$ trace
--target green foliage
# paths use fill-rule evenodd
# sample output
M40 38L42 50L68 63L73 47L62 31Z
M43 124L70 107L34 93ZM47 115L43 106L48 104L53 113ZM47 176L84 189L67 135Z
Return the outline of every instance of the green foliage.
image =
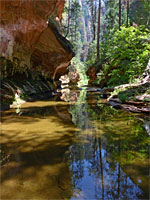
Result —
M129 96L125 94L121 94L123 95L118 95L119 100L120 98L121 103L122 103L126 102L129 98Z
M71 5L68 4L68 1L66 2L64 11L63 16L62 27L62 31L63 35L67 37L67 38L71 43L73 47L73 50L78 58L80 58L80 56L82 49L83 46L82 41L82 37L81 33L80 28L81 21L79 19L81 18L82 14L81 5L80 7L79 3L74 0L72 2L71 0Z
M104 15L105 25L105 29L106 27L105 33L112 32L110 31L119 29L119 1L114 1L106 0L105 4L106 10ZM126 10L126 1L125 4L122 0L121 11L121 24L124 25L126 24L127 13Z
M88 83L88 78L86 74L86 67L83 62L82 62L76 57L74 57L71 62L71 66L72 65L76 68L78 72L80 77L80 82L79 80L78 85L79 87L83 85L87 85Z
M74 51L77 58L80 59L80 57L82 49L83 44L82 44L81 40L81 36L80 32L77 32L76 34L76 38L78 39L74 40L70 40L70 41L73 46L73 51Z
M133 22L139 25L144 25L150 28L150 4L149 0L135 0L131 3L130 8L130 10L129 15L131 23L133 23Z
M113 2L115 1L109 1L107 0L105 4L107 10L105 16L105 18L107 30L110 30L114 28L118 28L119 27L118 22L119 17L118 16L118 3L117 1Z
M94 64L97 56L97 51L96 46L97 44L95 39L94 41L89 44L89 48L88 59L86 63L88 67L89 66L90 66Z
M101 56L103 65L102 66L102 70L99 74L98 79L100 81L106 77L107 77L108 81L108 86L113 86L130 82L133 82L133 80L143 73L148 61L150 54L150 46L148 42L148 41L150 37L150 30L146 29L144 26L134 27L130 26L132 27L127 28L125 27L121 27L121 30L117 30L111 37L106 35L107 39L108 40L104 40L101 45L102 46L101 51Z

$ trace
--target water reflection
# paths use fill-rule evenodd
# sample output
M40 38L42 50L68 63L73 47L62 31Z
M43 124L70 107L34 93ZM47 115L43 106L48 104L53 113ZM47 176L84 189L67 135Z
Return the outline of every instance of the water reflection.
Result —
M77 103L70 106L69 111L71 114L73 123L81 129L75 133L77 140L77 142L70 147L69 159L70 169L73 174L74 194L71 199L144 199L148 199L149 195L149 182L148 178L149 172L149 156L148 135L144 129L144 125L139 121L137 116L123 111L118 111L107 105L104 101L99 98L100 94L89 93L85 90L82 90L78 99Z
M62 102L46 101L41 102L29 103L24 104L21 110L22 114L18 115L13 109L2 114L2 124L1 145L1 149L3 153L3 158L1 158L1 171L0 169L1 177L1 190L0 194L2 199L61 199L70 198L72 194L72 184L71 179L72 175L70 171L67 163L64 159L64 155L75 138L74 137L74 131L77 129L72 125L70 114L67 113L68 105ZM56 110L61 110L65 117L57 113Z
M105 100L101 99L99 94L95 92L87 92L86 87L79 91L62 90L60 95L56 96L51 100L28 103L23 105L18 115L13 109L2 114L2 123L1 146L3 158L1 160L1 199L107 199L148 199L149 195L149 183L148 179L149 171L149 155L148 136L144 122L146 121L143 116L138 115L116 110L106 104Z
M78 96L79 98L80 92L78 91L71 90L68 88L64 88L66 89L62 89L61 92L61 98L60 96L61 100L68 102L74 103L78 101Z

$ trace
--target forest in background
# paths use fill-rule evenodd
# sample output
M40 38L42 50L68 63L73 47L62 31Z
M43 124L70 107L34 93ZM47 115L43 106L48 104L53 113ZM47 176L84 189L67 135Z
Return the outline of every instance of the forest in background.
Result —
M143 78L143 74L146 68L150 55L150 5L148 0L67 0L66 2L64 11L61 31L66 38L71 42L74 51L76 55L73 59L73 63L72 66L76 68L83 79L87 79L85 73L90 74L94 73L94 78L90 83L102 87L114 86L127 83L132 83ZM148 68L147 72L149 72Z
M117 101L125 102L127 100L132 100L127 104L134 102L142 107L139 112L150 112L149 104L150 100L150 7L149 0L66 0L63 15L62 17L58 17L51 13L46 20L49 32L46 32L40 41L44 45L37 45L35 49L31 54L27 54L29 58L29 66L25 64L27 60L25 56L24 60L19 58L25 53L18 54L18 50L14 56L13 60L0 56L2 68L1 72L2 82L2 101L6 108L14 101L16 88L19 88L19 94L23 99L27 100L29 96L44 93L48 91L52 91L61 86L61 80L67 83L70 81L71 88L85 86L98 88L99 91L107 89L111 89L105 95L108 101L118 94ZM71 59L71 65L67 69ZM54 43L52 35L56 40ZM138 110L132 108L134 112ZM21 48L25 49L23 44ZM36 49L40 48L40 52ZM66 64L66 68L62 64ZM74 58L72 58L75 52ZM19 64L23 62L23 65ZM33 62L35 66L33 68Z

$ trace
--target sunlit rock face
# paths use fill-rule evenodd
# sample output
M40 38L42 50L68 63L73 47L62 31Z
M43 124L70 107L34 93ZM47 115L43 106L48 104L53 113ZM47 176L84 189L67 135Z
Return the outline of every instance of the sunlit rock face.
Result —
M72 57L72 52L66 39L60 35L58 29L62 17L62 13L64 6L65 0L5 0L1 0L0 3L0 53L3 57L9 58L12 62L15 58L19 61L19 65L20 71L31 68L35 69L40 67L40 70L45 73L50 77L54 79L65 73L66 68L69 64ZM52 18L54 23L48 21L48 17ZM58 27L56 27L58 23Z
M67 86L76 85L77 85L77 84L80 80L80 76L76 68L70 67L69 66L69 71L67 75L66 73L63 77L62 75L59 80L61 81L61 86L62 88Z

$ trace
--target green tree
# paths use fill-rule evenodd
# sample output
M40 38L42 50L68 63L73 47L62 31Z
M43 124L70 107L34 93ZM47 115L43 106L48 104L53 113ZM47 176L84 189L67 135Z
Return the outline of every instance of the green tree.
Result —
M130 22L133 24L134 23L138 25L146 25L149 29L150 27L150 2L146 0L135 0L130 3L130 10L129 14Z

